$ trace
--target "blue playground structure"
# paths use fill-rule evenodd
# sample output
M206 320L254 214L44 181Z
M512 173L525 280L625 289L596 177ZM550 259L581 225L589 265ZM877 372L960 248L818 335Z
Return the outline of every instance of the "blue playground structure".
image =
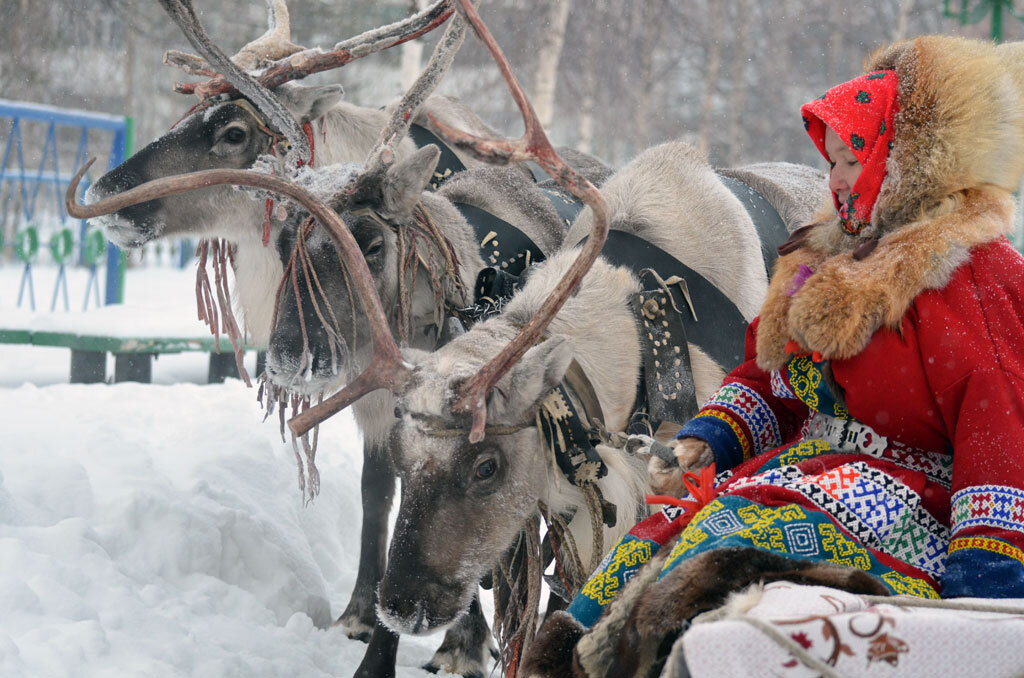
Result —
M35 308L32 265L40 246L41 226L48 232L50 253L59 267L50 310L56 309L59 292L63 292L64 308L69 306L64 266L70 263L89 266L91 273L83 307L87 307L91 294L99 306L99 280L95 277L105 249L106 269L103 300L106 305L123 302L124 256L118 248L104 240L98 231L89 231L83 219L74 231L68 225L68 216L64 208L64 194L71 177L90 155L90 142L105 151L93 154L106 155L108 170L119 164L132 153L134 121L131 117L85 112L37 104L0 99L0 133L7 127L0 164L0 252L8 246L25 266L17 296L19 307L27 291L31 308ZM82 192L87 189L91 178L88 174L82 182ZM39 139L43 139L41 152L37 151ZM37 167L27 166L37 157ZM77 144L73 157L70 152L76 140Z

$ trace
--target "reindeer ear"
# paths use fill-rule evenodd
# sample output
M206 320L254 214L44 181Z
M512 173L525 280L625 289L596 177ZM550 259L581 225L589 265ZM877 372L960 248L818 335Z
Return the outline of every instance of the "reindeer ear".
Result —
M555 335L528 350L521 359L498 384L490 400L490 411L495 415L509 421L516 420L529 410L559 384L566 374L574 355L574 346L572 340L563 335Z
M420 200L423 192L428 187L440 156L440 151L436 145L431 144L419 149L408 157L398 161L388 169L384 183L383 194L383 207L389 216L400 218L409 215Z
M275 93L296 120L303 123L316 119L323 115L340 101L344 93L343 87L339 85L311 86L304 86L291 83L285 83L276 89Z

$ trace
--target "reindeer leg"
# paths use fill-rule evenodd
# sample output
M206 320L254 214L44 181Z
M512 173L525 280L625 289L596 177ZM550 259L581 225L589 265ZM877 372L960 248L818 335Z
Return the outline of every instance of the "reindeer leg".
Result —
M395 490L395 481L389 451L385 446L364 442L364 454L361 487L363 518L361 536L361 548L356 582L348 605L335 624L344 628L349 637L367 642L371 640L371 633L375 633L376 616L375 611L376 591L384 573L386 558L388 530L388 518Z
M489 627L483 614L478 593L471 602L468 612L464 615L446 632L443 642L431 659L423 668L430 673L436 673L441 669L470 678L482 678L487 672L486 659L488 655L495 656L497 652L494 648Z
M378 622L376 622L365 654L353 678L395 678L396 672L396 659L399 640L399 636L388 629Z

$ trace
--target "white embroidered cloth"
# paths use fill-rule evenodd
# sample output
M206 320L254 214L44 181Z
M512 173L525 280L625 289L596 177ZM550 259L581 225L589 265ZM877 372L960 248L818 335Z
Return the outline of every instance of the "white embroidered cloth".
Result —
M978 609L958 610L904 606L885 603L874 604L855 595L829 588L776 582L765 586L763 597L743 615L717 621L697 622L676 643L662 676L668 678L684 675L679 655L683 655L692 678L714 678L766 676L797 678L823 675L852 676L902 676L990 678L1024 676L1024 599L958 599L946 602ZM817 669L786 647L784 642L804 649L811 659L820 662ZM1021 613L982 611L987 608L1015 609Z

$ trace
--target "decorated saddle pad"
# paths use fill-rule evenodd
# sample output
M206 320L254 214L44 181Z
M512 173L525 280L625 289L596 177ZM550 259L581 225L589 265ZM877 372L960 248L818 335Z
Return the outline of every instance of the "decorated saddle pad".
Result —
M663 678L743 678L760 675L799 678L824 675L857 676L924 676L936 678L970 675L992 678L1019 676L1024 668L1024 613L1024 600L959 599L949 602L964 609L914 607L914 600L873 603L853 594L829 588L777 582L765 586L763 594L750 609L733 617L704 623L700 617L677 642L662 674Z
M752 547L797 560L819 561L856 568L874 576L893 593L937 599L950 541L950 458L945 454L911 449L888 440L853 419L831 395L813 361L801 357L772 377L777 396L800 399L812 410L796 440L762 453L717 476L714 497L682 528L680 521L672 522L680 536L662 565L661 578L689 558L716 548ZM583 625L592 625L612 597L612 588L619 589L668 540L661 529L656 540L647 537L642 558L635 542L651 530L642 522L614 548L568 609Z

